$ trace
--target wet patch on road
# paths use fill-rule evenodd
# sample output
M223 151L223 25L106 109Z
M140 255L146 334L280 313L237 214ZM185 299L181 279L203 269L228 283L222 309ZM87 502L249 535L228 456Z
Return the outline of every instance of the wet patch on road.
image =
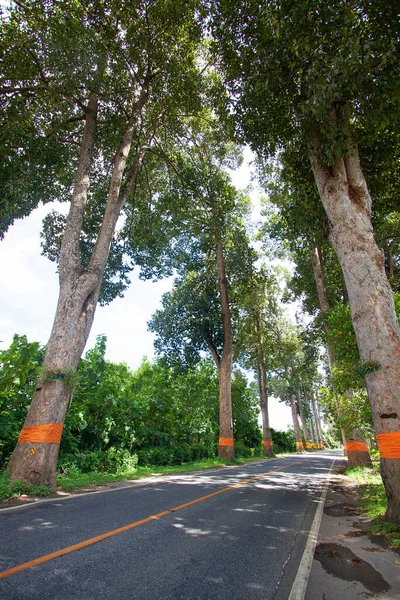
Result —
M327 573L346 581L355 581L360 583L367 589L375 594L389 590L391 586L384 580L381 574L372 567L372 565L356 556L350 549L335 543L322 543L317 545L314 558L319 561Z
M365 532L361 530L358 530L354 531L349 531L344 534L344 536L350 538L361 537L366 535L366 532Z
M345 504L341 504L329 505L324 507L324 513L329 516L336 517L345 517L353 515L358 515L360 514L356 506L349 504Z

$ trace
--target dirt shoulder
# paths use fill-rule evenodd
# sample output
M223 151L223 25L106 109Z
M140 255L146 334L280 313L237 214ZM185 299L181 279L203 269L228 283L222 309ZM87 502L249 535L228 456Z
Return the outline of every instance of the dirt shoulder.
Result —
M383 538L369 535L372 521L362 514L362 502L358 486L355 481L343 474L346 463L343 459L338 465L332 476L332 480L326 500L309 582L305 600L351 600L355 598L400 599L400 554L396 551L390 550L385 544Z

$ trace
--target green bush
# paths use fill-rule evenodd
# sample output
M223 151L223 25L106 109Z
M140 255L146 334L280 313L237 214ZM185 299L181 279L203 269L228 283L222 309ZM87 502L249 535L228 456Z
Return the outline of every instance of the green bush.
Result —
M180 444L174 447L174 463L172 464L181 464L186 462L190 462L193 459L192 454L192 449L190 445L188 444Z
M191 445L184 443L173 446L156 446L141 448L138 452L138 465L143 466L152 465L156 466L177 465L197 460L208 458L214 458L217 453L214 444L195 444Z
M234 448L235 450L235 457L240 458L244 458L251 457L253 454L252 449L247 447L240 439L239 441L235 442Z
M275 430L272 428L270 429L273 443L273 449L275 454L283 453L286 452L290 453L296 451L296 440L295 435L293 430L289 430L284 432Z
M156 447L145 448L138 451L138 464L141 466L151 465L160 466L171 465L175 464L174 452L174 448L171 447L169 448L161 446L154 446Z
M23 494L27 494L35 496L45 496L50 495L51 491L48 487L44 486L37 486L33 484L26 484L21 481L16 480L11 483L8 474L2 473L4 474L0 474L0 500L6 500L10 498L19 496Z
M128 472L134 470L138 464L138 455L132 454L127 450L119 450L112 447L104 451L97 451L77 452L73 455L67 454L60 456L59 463L60 475L75 475L79 473L99 472L118 473Z
M118 450L113 447L111 447L104 452L100 470L103 472L116 473L121 473L134 470L138 464L138 458L137 454L132 454L127 450Z
M192 456L192 460L200 460L206 458L215 458L217 454L217 449L215 444L194 444L191 448Z

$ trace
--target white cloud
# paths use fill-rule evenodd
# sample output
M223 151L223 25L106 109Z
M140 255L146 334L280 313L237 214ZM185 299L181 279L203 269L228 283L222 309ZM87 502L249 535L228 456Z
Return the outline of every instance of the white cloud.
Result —
M0 269L2 284L2 293L0 299L0 332L1 348L9 347L14 333L27 335L29 341L38 341L45 345L50 335L58 297L58 277L55 264L51 262L40 254L40 232L43 217L54 208L54 204L38 207L29 217L14 223L0 245ZM98 334L104 334L108 336L107 357L114 362L126 362L131 368L137 368L146 354L150 359L153 355L153 337L147 330L147 322L160 304L161 295L171 287L171 279L155 283L142 281L133 273L131 285L124 298L117 298L109 306L97 308L92 331L86 348L92 347ZM59 205L55 208L65 211L66 205Z

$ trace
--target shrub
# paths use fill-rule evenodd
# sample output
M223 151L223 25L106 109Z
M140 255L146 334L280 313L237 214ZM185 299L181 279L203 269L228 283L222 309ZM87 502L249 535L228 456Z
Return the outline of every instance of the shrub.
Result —
M184 463L207 458L213 458L217 455L213 444L195 444L191 445L183 443L172 446L154 446L145 448L141 448L138 452L138 464L141 466L152 465L156 466L175 465L179 465Z
M206 458L214 458L217 454L216 448L215 444L194 444L191 448L192 456L192 460L200 460Z
M138 463L140 466L151 465L160 466L171 465L175 464L174 459L174 449L171 447L156 446L139 450L138 455Z
M186 444L181 444L174 447L174 464L181 464L186 462L190 462L192 459L192 449L190 445Z
M247 447L240 439L239 441L235 442L235 446L234 447L235 451L235 455L238 459L240 457L244 458L251 457L253 454L252 449Z
M296 452L296 442L295 435L293 430L289 430L284 432L275 430L272 428L270 428L273 444L274 453L276 454L284 452Z
M104 451L97 451L77 452L72 455L66 454L61 456L59 462L59 468L61 475L75 475L79 473L99 472L118 473L124 473L134 470L138 464L138 455L132 454L127 450L119 450L112 447Z
M5 474L0 474L0 500L6 500L13 497L19 496L22 494L27 494L37 496L46 496L51 493L51 489L45 486L37 486L33 484L25 484L24 482L16 480L10 483L9 475L4 473Z

